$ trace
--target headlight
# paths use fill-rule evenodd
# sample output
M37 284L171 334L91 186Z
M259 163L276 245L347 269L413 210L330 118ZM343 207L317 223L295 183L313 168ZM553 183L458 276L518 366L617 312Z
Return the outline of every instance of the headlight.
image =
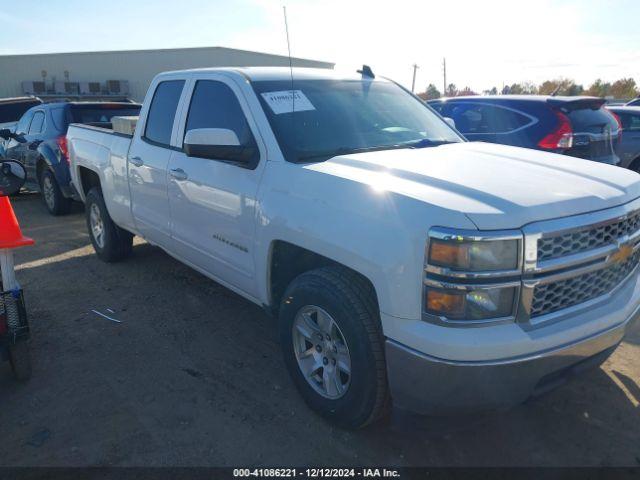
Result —
M438 322L445 321L453 321L459 324L470 323L487 323L515 318L520 290L523 239L521 231L497 231L493 232L459 231L437 228L433 228L430 232L425 258L425 269L423 307L425 320Z
M516 287L493 288L481 288L474 290L463 291L457 290L449 290L432 287L425 287L425 306L426 312L433 315L445 317L452 320L478 320L495 319L513 316L514 305L517 291Z
M428 264L449 268L453 270L473 272L511 270L518 268L519 262L519 240L515 239L483 241L468 241L463 237L454 235L444 239L431 238L429 245L429 251L427 259Z

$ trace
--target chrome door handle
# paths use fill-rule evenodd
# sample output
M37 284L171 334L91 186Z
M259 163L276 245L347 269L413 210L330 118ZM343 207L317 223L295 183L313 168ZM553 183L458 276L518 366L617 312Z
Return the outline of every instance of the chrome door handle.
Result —
M182 169L180 168L176 168L178 169L171 169L170 171L170 175L175 179L179 181L182 181L187 179L188 177L187 173Z
M132 163L134 166L139 167L143 166L144 164L143 160L138 156L134 156L129 159L130 163Z

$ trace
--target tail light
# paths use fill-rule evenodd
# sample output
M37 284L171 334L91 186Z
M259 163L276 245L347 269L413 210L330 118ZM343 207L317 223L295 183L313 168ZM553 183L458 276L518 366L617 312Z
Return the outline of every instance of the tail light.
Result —
M621 119L618 114L615 113L611 111L608 112L613 116L617 123L618 127L618 136L619 138L622 137L623 129Z
M538 144L539 148L552 150L559 149L570 149L573 145L573 133L571 123L568 117L561 112L555 112L557 118L559 123L556 129L543 138Z
M64 136L57 137L56 142L59 148L62 157L68 164L69 162L69 157L68 146L66 136L62 135Z

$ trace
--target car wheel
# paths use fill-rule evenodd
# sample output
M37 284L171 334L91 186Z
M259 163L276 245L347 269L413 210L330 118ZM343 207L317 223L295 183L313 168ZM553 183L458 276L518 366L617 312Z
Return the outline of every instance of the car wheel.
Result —
M129 232L117 226L112 220L107 210L100 188L92 188L86 196L85 209L87 225L92 244L96 253L100 259L108 263L118 261L128 256L132 250L133 235Z
M314 410L327 419L345 428L361 428L383 416L389 404L389 399L384 352L384 343L375 295L370 286L362 277L343 267L323 267L300 275L288 287L281 304L279 317L280 335L285 362L295 384L306 403Z
M63 215L69 212L72 200L64 197L55 177L52 171L45 168L40 177L40 188L43 201L49 213L55 216Z
M16 379L20 381L26 381L31 377L32 371L30 356L27 341L19 341L18 343L14 344L9 347L9 359L13 374Z

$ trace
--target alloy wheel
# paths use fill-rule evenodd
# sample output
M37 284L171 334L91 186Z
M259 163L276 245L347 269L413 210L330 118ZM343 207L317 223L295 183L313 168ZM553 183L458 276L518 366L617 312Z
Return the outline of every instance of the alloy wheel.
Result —
M304 377L310 386L323 397L335 400L345 395L351 382L351 358L345 338L336 322L326 311L319 307L309 305L300 309L293 322L293 343L294 351L298 365Z
M99 208L97 204L93 203L90 208L90 220L91 232L94 239L99 248L104 248L105 241L104 234L105 236L104 223L101 217L101 213Z

